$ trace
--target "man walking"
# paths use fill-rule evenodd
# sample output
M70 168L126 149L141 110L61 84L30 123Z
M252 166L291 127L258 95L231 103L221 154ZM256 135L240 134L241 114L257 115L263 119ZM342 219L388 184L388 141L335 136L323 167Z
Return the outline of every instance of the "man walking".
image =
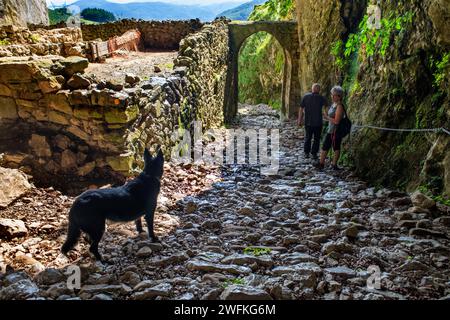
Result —
M305 95L301 102L298 118L298 125L300 126L305 125L305 134L306 132L304 148L305 157L309 158L311 153L313 159L317 160L323 124L323 112L327 106L327 101L320 93L320 85L316 83L312 87L312 92Z

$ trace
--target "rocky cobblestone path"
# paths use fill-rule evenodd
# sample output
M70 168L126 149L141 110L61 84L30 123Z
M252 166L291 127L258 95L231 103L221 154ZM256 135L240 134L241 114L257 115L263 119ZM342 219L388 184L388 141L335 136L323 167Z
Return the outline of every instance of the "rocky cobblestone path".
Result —
M149 243L144 234L136 235L133 224L109 225L99 249L108 262L104 264L94 263L88 255L86 242L82 241L67 259L59 254L59 248L64 238L68 211L73 199L51 189L31 189L27 194L0 211L0 221L0 235L4 236L0 246L0 264L8 273L0 275L0 299L90 299L99 300L122 299L336 299L344 300L423 299L450 299L450 210L419 193L411 195L387 189L375 190L346 170L336 172L330 169L319 173L302 154L303 132L293 123L280 124L275 112L264 106L244 106L235 125L241 128L279 128L281 133L280 170L276 176L261 176L259 168L247 165L226 166L221 168L167 165L155 228L163 243ZM76 291L68 288L66 270L72 263L81 267L81 289ZM18 224L14 227L4 227L8 224Z

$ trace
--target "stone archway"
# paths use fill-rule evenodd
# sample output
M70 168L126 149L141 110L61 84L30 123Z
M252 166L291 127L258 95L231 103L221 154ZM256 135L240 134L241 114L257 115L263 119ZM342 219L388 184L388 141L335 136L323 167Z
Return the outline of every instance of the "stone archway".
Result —
M298 76L299 68L299 44L297 28L297 23L294 21L257 21L253 22L232 22L228 24L229 30L230 53L224 107L224 118L227 123L237 115L238 95L238 64L239 52L243 44L248 37L254 34L262 31L271 34L280 44L284 51L285 59L282 88L282 100L281 117L283 121L293 117L296 112L296 106L301 97L300 84Z

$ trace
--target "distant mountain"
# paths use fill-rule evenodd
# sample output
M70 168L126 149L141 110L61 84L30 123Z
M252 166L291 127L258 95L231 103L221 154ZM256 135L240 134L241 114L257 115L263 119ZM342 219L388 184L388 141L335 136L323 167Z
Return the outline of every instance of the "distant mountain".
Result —
M236 6L236 1L229 1L225 0L223 2L205 5L199 5L191 4L187 5L179 4L175 4L164 2L142 2L120 3L116 3L103 0L79 0L72 4L77 6L82 10L88 8L97 8L106 10L111 12L119 19L131 18L147 20L182 20L198 18L203 21L209 21L214 20L218 13Z
M230 1L224 0L224 2L213 3L206 5L202 5L200 6L205 8L205 7L214 12L215 16L222 12L236 7L237 6L249 1L250 0L242 0Z
M224 11L218 15L218 17L223 16L224 16L232 20L248 20L248 18L253 10L255 5L258 5L266 2L268 0L255 0L248 2L231 9Z

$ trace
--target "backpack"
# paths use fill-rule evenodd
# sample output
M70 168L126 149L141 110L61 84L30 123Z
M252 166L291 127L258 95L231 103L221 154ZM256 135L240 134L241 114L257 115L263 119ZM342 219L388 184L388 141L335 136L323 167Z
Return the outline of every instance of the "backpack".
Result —
M344 116L338 125L336 131L339 135L342 139L343 138L348 135L351 131L352 125L352 123L348 117L348 116L345 108L343 104L345 118Z

